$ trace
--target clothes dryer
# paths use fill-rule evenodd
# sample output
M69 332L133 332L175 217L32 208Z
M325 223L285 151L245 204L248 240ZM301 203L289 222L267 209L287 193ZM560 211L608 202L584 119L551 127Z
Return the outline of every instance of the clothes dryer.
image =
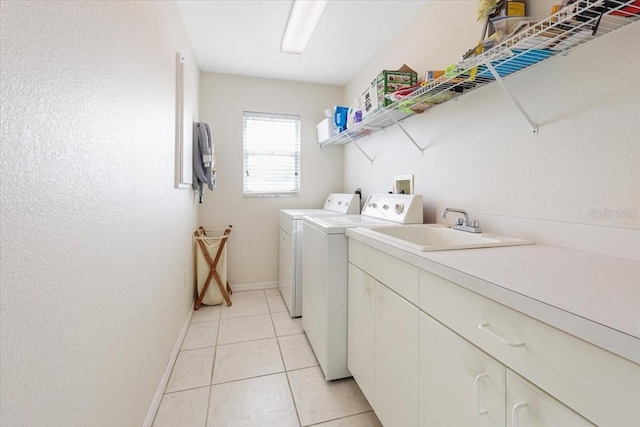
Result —
M302 291L301 287L302 261L302 219L305 215L324 216L329 215L358 214L360 210L360 196L355 194L330 193L322 209L282 209L280 216L279 245L279 290L292 317L300 317L302 313Z

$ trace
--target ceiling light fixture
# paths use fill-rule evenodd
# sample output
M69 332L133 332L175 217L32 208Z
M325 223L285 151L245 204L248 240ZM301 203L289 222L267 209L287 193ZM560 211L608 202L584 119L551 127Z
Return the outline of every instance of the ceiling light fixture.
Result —
M281 53L301 54L304 50L322 14L327 3L327 0L295 0L291 12L289 19L281 45Z

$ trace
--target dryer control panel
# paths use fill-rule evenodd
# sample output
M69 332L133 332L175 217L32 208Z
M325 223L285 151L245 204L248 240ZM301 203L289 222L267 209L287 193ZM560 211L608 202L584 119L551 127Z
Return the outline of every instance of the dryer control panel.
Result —
M350 214L360 214L360 197L358 194L338 193L331 193L327 198L324 205L324 209L339 213Z

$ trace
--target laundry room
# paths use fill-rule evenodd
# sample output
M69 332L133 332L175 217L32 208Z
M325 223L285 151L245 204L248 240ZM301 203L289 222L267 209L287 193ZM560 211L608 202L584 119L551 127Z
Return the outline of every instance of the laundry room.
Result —
M637 130L640 107L640 2L636 0L360 0L27 2L0 2L2 116L0 314L0 425L192 427L237 426L465 427L470 426L639 426L640 383L640 147Z

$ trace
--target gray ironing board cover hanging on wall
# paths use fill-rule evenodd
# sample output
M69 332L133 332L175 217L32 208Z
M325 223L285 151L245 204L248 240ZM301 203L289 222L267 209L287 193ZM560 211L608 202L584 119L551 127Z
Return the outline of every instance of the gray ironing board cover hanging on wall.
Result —
M201 122L194 122L193 139L193 188L199 192L199 202L202 203L203 199L203 192L205 185L212 191L216 186L216 175L214 151L214 146L210 127L207 123Z

